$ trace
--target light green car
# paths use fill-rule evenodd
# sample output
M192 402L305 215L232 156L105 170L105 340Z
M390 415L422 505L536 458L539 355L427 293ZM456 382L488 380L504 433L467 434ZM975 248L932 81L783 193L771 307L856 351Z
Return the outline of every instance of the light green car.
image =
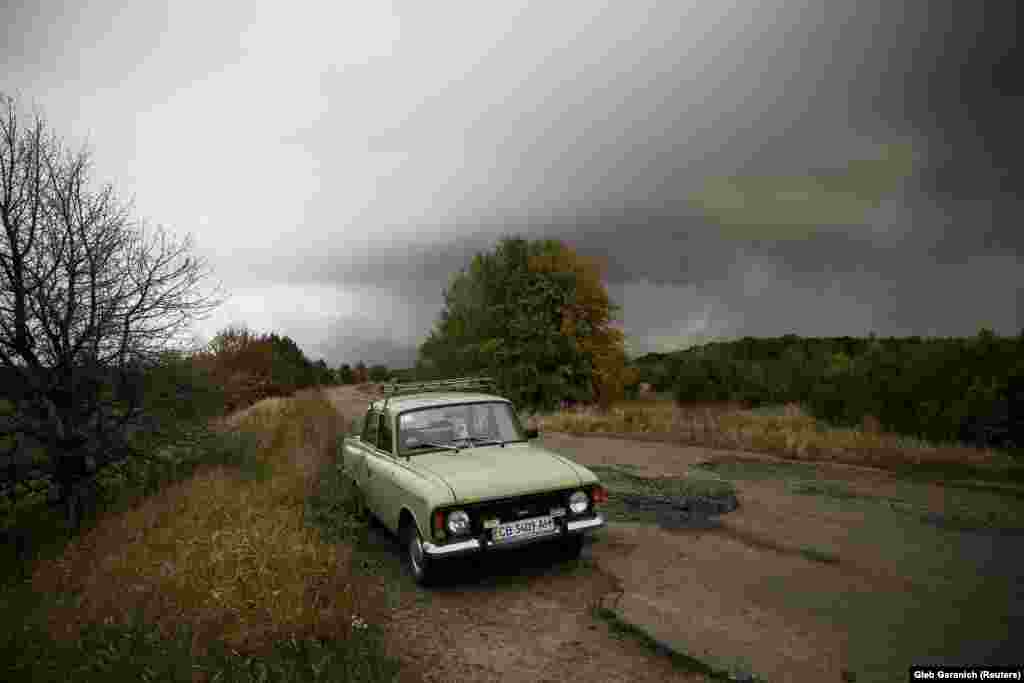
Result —
M606 523L596 506L607 501L607 493L593 472L565 457L530 442L538 432L523 429L511 401L496 395L476 392L487 380L462 380L386 386L387 398L372 402L364 418L355 419L351 435L344 440L343 468L355 487L360 506L400 538L406 560L417 583L430 584L443 570L442 560L542 542L559 544L569 557L579 557L585 532L599 528Z

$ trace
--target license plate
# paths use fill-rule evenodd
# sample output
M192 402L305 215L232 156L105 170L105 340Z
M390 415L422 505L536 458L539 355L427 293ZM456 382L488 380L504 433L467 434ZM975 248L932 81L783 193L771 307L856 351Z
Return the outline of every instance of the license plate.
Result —
M553 518L549 516L542 516L499 525L493 529L493 538L496 543L542 535L552 534L557 531Z

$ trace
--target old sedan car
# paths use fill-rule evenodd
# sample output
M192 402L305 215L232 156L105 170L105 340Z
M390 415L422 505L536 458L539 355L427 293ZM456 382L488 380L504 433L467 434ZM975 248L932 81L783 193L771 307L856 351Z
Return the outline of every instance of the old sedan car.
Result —
M428 584L438 576L444 560L542 542L557 544L572 558L580 555L584 533L605 524L596 506L607 501L607 493L591 470L532 442L538 432L523 429L510 400L480 390L489 386L486 380L459 380L387 386L385 398L371 403L365 417L354 421L352 436L344 438L343 468L353 484L361 507L399 537L406 560L417 583Z

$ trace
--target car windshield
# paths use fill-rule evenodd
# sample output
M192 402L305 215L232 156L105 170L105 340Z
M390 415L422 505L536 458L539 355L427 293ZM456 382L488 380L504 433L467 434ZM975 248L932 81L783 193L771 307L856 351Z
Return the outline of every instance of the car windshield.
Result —
M510 403L494 401L466 404L441 406L402 413L399 417L399 442L402 453L411 453L439 448L466 448L476 446L500 444L525 440L525 436Z

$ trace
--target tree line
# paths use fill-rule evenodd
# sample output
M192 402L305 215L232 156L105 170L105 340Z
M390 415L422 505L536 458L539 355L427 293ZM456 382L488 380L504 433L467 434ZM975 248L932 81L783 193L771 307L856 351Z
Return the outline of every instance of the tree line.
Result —
M634 360L642 381L650 382L658 391L671 391L679 402L736 401L753 406L794 402L804 405L814 416L835 424L849 426L861 425L866 415L876 418L885 430L940 442L962 441L979 445L1011 448L1024 446L1024 331L1016 337L999 336L984 328L977 335L967 338L800 337L793 334L775 338L751 338L707 344L668 354L648 354Z
M391 370L384 364L375 364L368 368L363 361L359 361L355 366L345 363L341 364L335 374L335 379L338 384L360 384L368 382L384 382L392 379L396 372Z

